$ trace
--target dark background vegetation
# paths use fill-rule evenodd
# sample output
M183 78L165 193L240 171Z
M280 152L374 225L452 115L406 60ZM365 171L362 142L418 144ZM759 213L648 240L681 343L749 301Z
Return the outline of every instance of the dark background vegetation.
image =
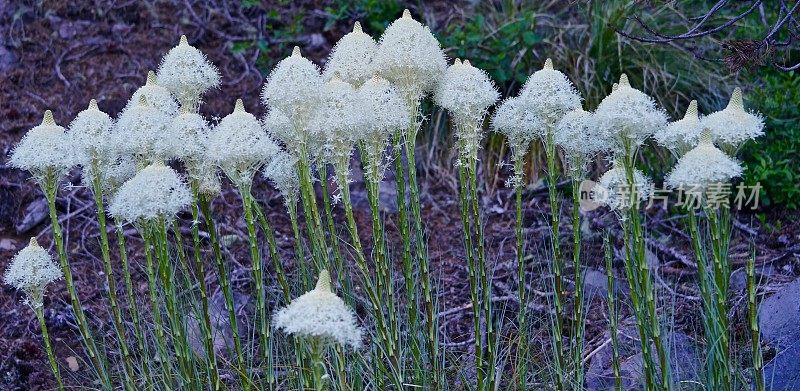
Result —
M59 124L65 125L95 97L102 109L115 116L136 88L144 83L147 71L157 67L161 57L184 34L221 69L222 86L208 95L201 111L215 119L230 112L235 98L242 97L251 113L264 113L257 94L269 69L298 45L304 54L321 66L335 41L360 20L366 32L376 37L408 7L416 19L430 26L451 58L465 58L489 72L505 96L515 94L529 75L551 56L556 67L568 74L584 96L587 109L593 109L624 71L635 85L653 96L675 118L680 118L690 99L698 99L703 114L723 108L734 86L743 87L747 108L760 111L766 118L766 136L744 148L741 157L746 166L744 182L763 184L761 209L737 215L733 258L737 263L746 258L751 239L756 241L760 270L771 269L769 283L780 284L799 275L797 209L800 205L800 73L779 71L760 58L735 71L719 60L731 54L728 42L761 36L777 12L768 8L715 35L695 40L686 45L642 43L619 36L616 29L637 35L646 33L628 18L636 15L662 31L679 33L689 26L688 18L713 2L695 1L661 2L619 1L475 1L309 0L117 1L97 0L77 2L46 1L0 2L0 270L31 235L40 235L47 244L50 233L40 192L24 173L5 166L7 153L26 130L40 122L43 110L52 109ZM36 389L47 386L48 376L33 317L7 286L0 290L0 389ZM447 118L442 112L432 111L421 135L419 163L425 178L423 198L431 232L446 232L458 219L452 196L455 192ZM85 189L66 189L59 200L64 223L71 236L70 247L80 290L97 319L104 318L102 286L98 286L99 265L91 201ZM509 192L502 186L508 170L501 163L506 152L501 137L489 134L483 162L488 230L497 258L496 278L503 279L503 262L511 262L513 246L504 244L514 234ZM689 289L693 267L680 260L691 253L682 226L660 212L650 217L655 247L663 262L661 270L674 290ZM529 166L530 186L525 210L530 242L546 235L546 209L539 181L540 151L534 148ZM47 308L60 356L78 355L64 295L55 289ZM432 246L431 254L440 276L463 272L458 264L459 240ZM224 233L235 235L242 232L235 194L228 194L217 205ZM668 152L654 147L643 154L640 165L659 181L673 164ZM284 250L291 252L289 233L275 194L261 183L262 195L273 211ZM605 329L601 305L586 320L597 323L587 333L589 342ZM591 227L600 231L613 223L609 216L596 213L590 216ZM443 299L443 310L463 305L467 300ZM457 344L460 327L450 326L445 330ZM465 288L465 279L453 283L453 293ZM799 56L790 49L782 59L790 62ZM590 236L587 240L596 249L600 242ZM601 172L604 162L598 162L593 174ZM79 184L76 172L67 183ZM590 268L602 262L597 259L588 261ZM719 15L720 20L736 12Z

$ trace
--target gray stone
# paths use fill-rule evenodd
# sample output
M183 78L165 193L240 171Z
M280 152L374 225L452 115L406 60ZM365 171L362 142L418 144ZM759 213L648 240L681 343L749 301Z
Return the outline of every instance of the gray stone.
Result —
M49 209L46 200L43 198L39 198L27 205L23 213L21 220L16 225L16 230L18 234L24 234L45 220L49 215Z
M788 348L779 352L773 360L764 367L764 375L766 390L773 391L800 391L800 340Z
M779 291L762 302L759 307L759 325L763 340L770 345L781 351L795 345L800 338L800 278L784 287Z

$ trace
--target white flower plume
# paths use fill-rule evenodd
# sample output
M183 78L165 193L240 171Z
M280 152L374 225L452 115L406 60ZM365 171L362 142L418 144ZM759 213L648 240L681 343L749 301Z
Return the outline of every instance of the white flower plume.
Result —
M182 35L178 45L171 49L163 58L158 71L157 81L176 96L185 110L196 111L203 93L218 86L220 82L220 77L217 69L200 50L188 44L186 36Z
M233 183L240 187L250 187L254 176L263 165L269 161L279 149L273 140L268 136L255 116L245 111L242 100L238 98L232 113L223 118L210 135L207 148L208 157L221 168Z
M428 28L412 18L410 12L406 9L401 17L390 24L381 37L372 64L374 72L393 83L400 91L410 104L419 99L426 93L433 92L437 84L447 67L445 56L437 40Z
M704 189L713 184L729 183L731 179L741 176L743 171L742 166L735 160L714 146L710 130L706 129L701 136L699 144L680 158L666 180L667 185L673 188L683 187L687 188Z
M270 73L264 86L261 95L263 103L271 110L276 109L288 117L295 129L305 128L319 104L319 93L324 83L318 67L307 59L301 56L299 48L295 47L291 55L280 61Z
M595 112L596 126L599 136L604 141L606 149L618 154L635 153L636 149L654 134L661 131L667 125L667 115L662 109L658 108L655 101L650 97L641 91L631 87L625 74L623 74L616 89L602 100Z
M28 131L12 150L8 162L11 167L29 171L38 180L42 180L46 176L58 179L65 174L67 170L73 166L75 159L72 149L69 145L67 136L64 128L56 124L51 111L47 109L44 113L42 123Z
M745 142L763 135L764 123L763 117L758 113L745 111L743 103L742 92L740 88L736 88L733 93L729 102L726 108L720 111L705 116L702 120L702 127L710 129L715 142L730 153L734 153Z
M323 75L325 81L329 81L338 76L341 80L351 84L356 87L360 86L371 77L371 61L377 48L377 43L371 36L363 32L361 25L357 20L354 25L352 32L345 35L335 44L325 65Z
M692 148L697 145L702 128L696 100L692 100L689 105L683 118L677 121L668 124L664 130L655 133L654 137L658 144L670 150L678 157L682 156Z
M63 277L62 272L49 252L37 244L35 237L32 237L29 244L14 256L4 274L3 279L4 283L24 292L26 296L27 303L35 308L41 307L43 303L43 297L46 286Z
M284 151L278 151L270 163L266 164L263 170L263 175L271 181L275 187L280 191L286 202L292 202L296 201L299 190L299 180L297 168L298 158L294 155Z
M566 162L572 176L577 177L581 176L590 160L602 150L603 146L601 142L594 132L594 118L592 113L585 111L581 108L568 112L557 124L554 132L553 139L554 143L562 148L564 152Z
M199 114L185 111L181 114L173 118L165 129L163 136L158 139L153 149L157 155L162 156L166 159L177 159L181 160L189 165L200 163L205 157L206 153L205 149L210 130L208 122Z
M519 99L528 111L538 119L544 127L532 130L544 139L547 131L552 131L556 124L567 112L581 107L582 98L571 81L561 72L553 69L552 60L548 58L542 69L534 73L528 78L519 95Z
M134 223L149 222L162 218L170 222L177 213L192 202L191 192L176 172L171 168L157 162L152 164L140 171L132 178L123 184L116 193L108 209L110 214L117 219Z
M327 270L322 270L315 288L292 301L288 306L278 311L275 316L275 326L286 333L305 338L318 338L328 343L337 343L341 345L357 348L361 345L362 331L358 326L354 311L345 304L343 300L332 292L330 276Z
M328 161L337 165L342 168L348 164L355 144L360 138L361 131L363 133L365 118L357 90L351 85L334 77L333 79L325 84L320 92L320 105L309 125L310 131L314 136L326 139L325 148Z
M117 120L110 138L110 147L121 154L134 156L141 165L162 160L166 157L156 155L155 147L165 135L166 130L171 118L156 108L152 106L145 96L140 96L138 103L123 112Z
M114 125L113 119L105 113L99 110L96 100L92 99L87 108L79 113L69 126L67 136L75 154L77 163L84 166L90 166L92 159L97 159L108 146L110 132Z
M104 150L98 157L96 165L103 194L107 199L113 199L113 197L122 185L137 173L136 163L133 157L126 155L117 155L115 151ZM95 174L95 168L91 165L83 166L82 175L82 182L91 189L91 182Z
M364 83L357 92L360 96L358 100L362 106L362 112L364 116L364 127L361 135L366 159L366 171L367 179L376 183L381 180L386 168L384 153L392 134L407 127L409 123L410 114L408 106L397 90L386 80L376 76Z
M535 115L530 111L526 110L526 106L522 100L518 97L512 97L506 99L499 104L493 116L491 125L493 130L505 135L507 142L511 149L513 159L516 160L522 159L526 153L531 143L538 135L538 130L544 128L544 123L540 117Z
M148 71L146 84L135 91L122 112L122 114L138 104L143 96L149 104L149 105L159 110L167 116L174 116L178 111L178 104L173 96L168 89L158 84L156 74L152 71Z
M607 206L613 210L627 210L632 206L632 202L644 202L649 199L652 189L652 181L648 178L639 170L635 168L633 173L634 183L633 189L629 184L625 170L623 167L615 163L613 168L602 175L592 192L592 197L594 201Z

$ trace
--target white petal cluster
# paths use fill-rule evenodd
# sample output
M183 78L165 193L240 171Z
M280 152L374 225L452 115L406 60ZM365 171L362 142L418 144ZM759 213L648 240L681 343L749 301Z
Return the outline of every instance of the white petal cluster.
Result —
M672 189L681 187L702 190L711 185L729 183L731 179L741 176L743 170L739 162L735 160L713 145L711 133L706 129L698 146L691 150L681 157L665 181Z
M352 32L345 35L335 44L325 65L323 76L325 81L329 81L336 77L356 87L360 86L372 76L371 61L377 48L377 43L371 36L363 32L360 22L355 22L354 27Z
M132 157L124 155L117 155L107 151L99 155L96 166L99 170L99 178L104 196L111 200L122 185L136 175L137 171L136 162ZM95 168L91 164L83 167L82 174L82 182L87 186L91 188L91 182L93 179Z
M581 96L564 73L553 69L552 61L548 58L545 62L544 67L530 76L520 92L519 98L527 110L531 111L542 123L545 127L531 130L539 132L538 136L544 138L547 131L552 131L558 121L568 112L581 107Z
M744 109L741 89L736 88L733 93L729 102L726 108L720 111L705 116L702 120L702 127L710 129L715 142L728 152L733 153L745 142L763 135L764 121L762 116L755 112L749 112Z
M162 160L166 157L155 155L155 146L164 137L167 127L171 121L170 117L154 107L145 96L140 96L137 104L124 111L117 120L110 139L110 147L121 154L134 156L140 164Z
M24 248L13 257L3 277L4 283L24 292L26 296L27 303L35 308L41 307L43 303L43 299L44 291L47 285L63 277L62 271L47 250L38 245L35 237L32 237L29 245Z
M234 112L224 117L211 133L207 147L207 155L212 162L220 167L234 184L241 187L249 187L255 175L261 167L271 159L278 150L278 146L264 131L256 117L245 111L242 100L240 99L236 101Z
M447 67L446 59L439 43L428 28L413 19L409 11L405 10L401 18L396 20L389 25L381 37L372 64L374 72L393 83L400 91L409 103L418 100L425 94L433 91Z
M315 288L292 301L288 306L278 311L275 316L275 326L286 333L305 338L317 338L328 343L337 343L341 345L357 348L361 345L362 331L358 326L354 311L345 304L343 300L332 292L330 276L326 270L322 270Z
M158 84L156 74L152 71L148 71L146 84L135 91L123 111L123 113L127 111L138 104L143 96L149 105L159 110L167 116L174 116L178 111L178 104L173 96L168 89Z
M297 165L298 161L297 156L284 151L278 151L275 155L271 162L266 165L263 170L263 175L271 181L276 188L280 191L286 202L292 202L296 201L299 190L299 181Z
M121 186L115 195L109 207L109 213L116 219L133 223L148 222L163 218L169 221L173 219L177 213L192 202L192 196L190 190L174 170L160 163L154 163L140 171L136 175Z
M595 122L599 137L604 141L607 150L619 154L632 153L650 137L656 133L662 131L667 124L667 114L658 107L653 99L644 93L630 86L627 76L623 74L616 89L602 100L595 112Z
M210 89L219 86L220 78L217 68L207 59L206 55L196 48L189 45L185 35L180 38L179 44L170 50L163 58L158 71L157 82L177 97L184 109L195 112L199 104L201 95Z
M326 159L334 164L345 165L349 162L355 143L360 139L364 126L363 108L359 101L358 91L350 84L335 78L325 84L320 92L320 107L315 113L309 125L310 131L315 136L326 140L325 145Z
M278 110L283 114L287 116L295 128L304 128L319 105L320 93L324 83L318 67L300 54L299 48L295 47L291 56L280 61L270 73L264 86L261 95L263 103L271 110Z
M644 202L649 199L652 189L652 182L639 169L634 169L633 177L635 190L629 185L626 173L624 168L616 164L613 168L602 175L592 192L592 197L594 201L600 204L608 206L611 210L626 210L630 208L633 201L640 202Z
M166 159L178 159L190 165L195 164L199 164L205 157L205 150L210 129L208 122L199 114L192 112L185 112L173 118L165 129L163 136L158 139L154 146L155 155L162 156Z
M520 97L514 97L503 100L495 111L492 121L492 129L497 132L504 134L512 152L512 157L515 161L523 158L527 151L531 143L539 135L539 129L543 129L545 125L541 117L534 115L531 111L527 110L525 104Z
M63 127L56 124L51 111L47 110L44 114L42 123L28 131L14 148L11 153L8 162L10 166L20 169L30 171L33 176L39 180L44 179L45 176L54 176L59 179L68 169L72 167L75 161L75 156L69 145L68 138Z
M557 124L553 136L554 143L562 148L569 169L573 177L578 177L582 176L586 166L591 158L598 154L603 149L603 145L594 132L594 120L593 113L585 111L581 108L568 112Z
M411 114L406 103L397 90L385 79L378 77L373 77L362 85L358 90L364 121L362 139L366 161L366 171L367 179L375 183L379 182L382 178L386 168L384 153L391 137L394 133L407 127L409 123Z
M654 139L662 146L670 150L678 157L682 156L692 148L697 145L701 131L702 130L696 100L692 100L683 118L677 121L669 123L664 130L654 134Z
M99 110L96 100L92 99L89 104L87 109L81 111L71 123L68 128L67 135L72 146L76 158L76 162L84 167L90 165L92 159L97 159L108 146L107 145L110 132L114 125L113 119L105 113Z

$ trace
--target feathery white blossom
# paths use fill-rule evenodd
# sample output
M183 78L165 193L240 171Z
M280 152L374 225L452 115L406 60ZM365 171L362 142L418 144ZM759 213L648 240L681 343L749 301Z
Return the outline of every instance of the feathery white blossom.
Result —
M729 153L734 154L742 144L751 139L754 139L763 135L764 121L763 116L756 112L749 112L744 109L742 93L741 88L736 88L733 93L728 104L725 109L710 114L704 117L701 122L703 128L707 128L711 130L714 141L724 150Z
M106 150L97 156L96 166L99 171L99 178L103 194L106 198L111 199L123 184L136 175L137 171L136 162L133 157L126 155L118 155L113 151ZM82 174L82 182L91 188L95 168L91 164L83 167Z
M178 110L178 104L173 96L168 89L158 84L156 75L153 71L149 71L147 77L146 84L135 91L129 100L122 113L137 105L140 101L140 97L145 97L149 105L159 110L167 116L172 116L176 114Z
M649 199L652 189L652 182L639 169L634 169L633 177L635 191L629 184L625 170L622 166L615 163L613 168L603 174L594 188L591 195L594 201L607 206L613 210L626 210L630 208L633 202L644 202Z
M171 49L163 58L159 68L157 77L158 83L166 88L176 96L185 110L196 111L200 101L201 95L210 89L218 86L220 82L220 77L217 69L200 50L188 44L186 36L182 34L178 45Z
M48 180L58 180L72 167L75 161L75 156L69 144L64 128L56 124L51 111L47 110L44 114L42 122L28 131L12 150L8 162L11 167L29 171L37 181Z
M333 79L325 84L320 92L320 106L310 122L309 129L313 136L326 139L325 148L326 160L339 166L348 165L355 143L360 139L360 135L363 131L365 118L357 90L351 85L334 77Z
M363 84L358 91L364 117L364 127L361 135L364 146L366 164L365 168L367 179L374 183L380 182L384 174L386 167L384 153L392 134L407 127L409 122L410 114L408 106L394 86L385 79L375 76Z
M223 118L209 136L207 155L211 161L219 166L234 184L240 187L249 187L257 171L275 155L279 148L262 128L260 122L251 114L245 111L242 100L238 98L232 113Z
M32 237L28 246L19 251L12 259L3 277L4 283L24 292L26 296L26 303L30 305L34 308L38 308L42 306L44 292L47 285L63 277L62 271L47 250L38 245L35 237Z
M591 158L600 152L603 147L602 143L594 133L594 124L593 113L585 111L580 107L567 113L557 124L554 132L553 139L554 143L562 148L569 169L573 177L578 177L582 176L585 169Z
M356 87L358 87L371 77L371 61L377 48L377 43L371 36L363 32L360 22L356 21L352 32L345 35L335 44L325 65L323 73L324 81L329 81L336 77Z
M109 208L109 213L115 218L133 223L150 222L162 218L170 222L177 213L192 202L191 192L183 181L173 169L158 162L152 164L140 171L132 178L123 184L114 196Z
M653 99L641 91L631 87L625 74L623 74L616 89L602 100L595 112L595 123L598 134L605 144L605 149L617 154L634 153L638 147L644 143L647 138L660 131L667 125L667 117L665 112L657 106Z
M324 83L318 67L300 54L299 48L295 47L291 55L280 61L270 73L264 86L261 95L263 103L271 110L276 109L288 117L290 122L297 129L304 128L319 105L320 93Z
M188 165L197 164L205 158L205 149L210 130L208 122L200 115L196 113L184 111L183 113L173 118L165 129L162 137L158 138L154 146L154 151L156 155L162 156L166 159L180 159Z
M140 96L137 104L124 111L117 120L110 137L111 143L110 147L121 154L134 156L140 165L144 165L148 163L163 160L165 156L155 155L155 147L165 135L166 130L171 118L153 106L145 96Z
M698 145L680 158L666 180L667 185L674 189L680 187L703 190L711 185L728 183L734 178L741 176L743 170L739 162L729 156L713 145L711 132L706 128L702 134Z
M582 98L571 81L561 72L553 69L552 60L548 58L541 70L535 72L528 78L519 95L520 100L526 110L541 121L543 127L531 130L544 139L548 131L552 131L556 124L567 112L581 107Z
M409 105L418 100L425 94L433 91L447 67L445 56L438 41L433 35L428 27L423 25L412 18L410 12L406 9L401 17L390 24L381 37L372 64L374 72L393 83L403 95Z
M497 132L504 134L512 153L512 157L515 161L523 158L527 151L531 143L537 136L538 130L544 128L544 123L542 119L526 109L524 102L518 97L512 97L506 99L499 104L492 119L492 129Z
M270 180L273 184L281 193L287 203L296 201L299 190L299 180L297 168L298 159L295 155L281 150L277 152L271 162L264 166L263 175Z
M358 327L356 318L352 309L346 305L342 299L332 292L330 276L327 270L321 270L316 286L314 289L296 298L287 306L276 313L275 318L275 326L286 333L305 338L316 338L328 343L337 343L341 345L356 348L360 347L362 336L362 330Z
M105 113L99 110L96 100L92 99L89 104L87 109L81 111L71 123L67 131L67 136L75 154L76 162L81 165L86 166L90 165L92 160L97 158L107 147L108 139L114 123L113 119Z
M665 129L654 134L654 139L662 146L670 150L678 157L682 156L691 149L696 146L702 129L697 106L697 100L692 100L689 105L683 118L677 121L669 123Z

